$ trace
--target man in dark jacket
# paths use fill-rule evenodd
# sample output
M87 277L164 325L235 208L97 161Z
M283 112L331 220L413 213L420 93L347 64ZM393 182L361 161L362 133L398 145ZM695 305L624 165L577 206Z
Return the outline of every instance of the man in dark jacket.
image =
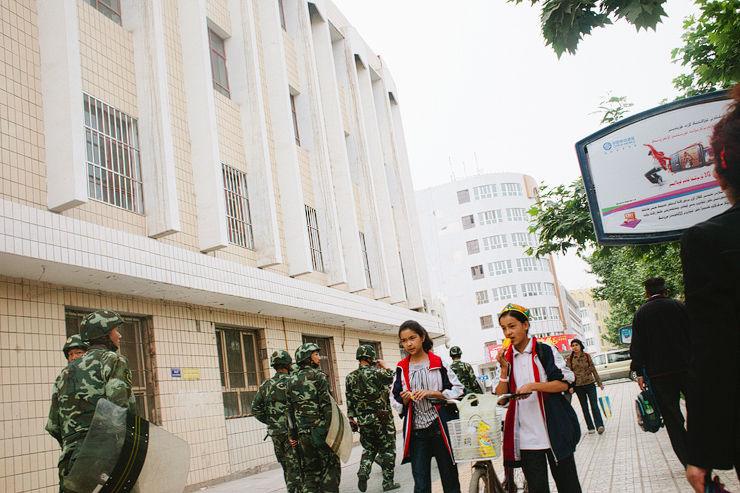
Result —
M688 311L682 302L667 297L667 288L665 280L659 277L653 277L644 282L645 291L648 301L638 309L633 318L630 352L632 358L631 369L637 372L639 387L648 388L647 378L661 413L675 453L683 465L687 466L687 436L684 418L680 408L681 394L687 395L688 371L690 360L690 328Z

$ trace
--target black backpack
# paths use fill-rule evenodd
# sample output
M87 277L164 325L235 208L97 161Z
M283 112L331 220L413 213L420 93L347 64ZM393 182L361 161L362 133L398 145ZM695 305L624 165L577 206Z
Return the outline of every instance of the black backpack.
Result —
M650 389L645 389L638 396L635 403L638 423L642 430L646 432L656 433L663 425L662 416L655 400L654 395Z

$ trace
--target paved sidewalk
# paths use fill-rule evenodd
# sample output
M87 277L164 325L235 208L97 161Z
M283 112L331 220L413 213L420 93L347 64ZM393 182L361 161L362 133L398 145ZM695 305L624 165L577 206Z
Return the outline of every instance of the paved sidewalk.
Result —
M673 452L667 433L664 428L655 434L643 432L637 424L634 406L634 401L638 393L638 386L632 381L621 380L606 383L604 391L598 394L609 396L612 407L612 418L605 421L606 432L602 435L585 433L586 429L577 396L573 396L573 405L581 422L581 428L584 434L576 452L576 461L582 488L585 493L630 493L634 492L689 493L693 491L685 480L683 468ZM205 489L208 493L241 493L286 492L281 469L275 469ZM343 465L340 492L357 492L357 473L362 447L356 446L348 463ZM413 481L410 464L396 466L396 481L402 484L401 492L413 492ZM740 484L734 471L724 471L719 474L728 490L740 492ZM375 464L368 486L368 492L382 492L380 468ZM470 478L470 464L459 465L461 491L467 491ZM435 463L432 460L433 492L443 493ZM493 464L500 474L503 470L500 459ZM403 444L399 434L398 447L399 463ZM557 491L551 478L551 491Z

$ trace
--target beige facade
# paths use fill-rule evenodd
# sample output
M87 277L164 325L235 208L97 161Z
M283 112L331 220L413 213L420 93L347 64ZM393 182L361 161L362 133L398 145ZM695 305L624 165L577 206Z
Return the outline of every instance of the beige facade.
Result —
M594 299L591 289L578 289L568 291L578 303L580 308L582 325L587 350L598 352L615 348L609 342L603 339L607 332L605 321L609 315L610 309L608 302Z
M323 347L335 397L345 405L344 377L357 365L353 355L359 343L373 342L390 362L400 359L396 329L405 319L416 318L437 338L446 330L429 292L395 84L387 68L330 1L272 0L121 0L115 12L88 0L0 0L0 275L0 390L4 433L0 437L0 491L57 491L58 444L44 431L52 384L65 362L60 348L85 314L98 309L118 310L126 319L122 351L131 361L140 413L186 440L192 449L188 488L275 465L265 427L250 416L250 401L260 381L270 376L269 355L278 348L293 352L302 342L315 341Z

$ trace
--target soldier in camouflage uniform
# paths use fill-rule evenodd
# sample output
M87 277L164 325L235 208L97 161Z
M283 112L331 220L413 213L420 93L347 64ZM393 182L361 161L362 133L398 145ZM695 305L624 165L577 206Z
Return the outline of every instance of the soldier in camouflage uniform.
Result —
M451 368L465 388L465 395L474 393L479 394L483 393L478 382L473 369L469 363L463 362L461 361L462 351L458 346L454 346L450 349L449 353L452 360Z
M69 363L78 358L82 356L89 347L87 343L83 342L79 334L75 334L68 338L65 343L62 350L65 356Z
M396 435L393 417L390 411L389 393L394 377L394 373L383 360L377 360L374 348L368 344L358 347L356 358L361 366L346 377L347 409L350 422L359 427L363 451L358 472L358 489L364 493L367 488L367 482L374 460L382 467L383 480L383 492L400 488L400 484L394 482L394 474L396 454ZM377 369L372 366L376 361L382 369Z
M270 360L271 365L276 371L276 375L262 383L252 403L252 412L254 417L268 426L268 432L272 440L276 457L283 469L288 493L301 493L303 483L299 459L296 451L291 446L291 433L289 427L289 408L287 383L289 379L292 362L290 354L284 350L278 350L273 353Z
M300 453L305 491L310 493L319 492L338 492L341 476L341 470L339 458L325 442L332 415L332 405L328 377L318 369L320 358L318 345L311 343L301 345L296 351L295 360L299 366L298 370L291 374L288 384L288 393L299 434L297 447Z
M55 382L52 395L52 401L46 429L59 443L62 448L62 453L58 463L60 483L60 491L64 491L64 480L72 468L81 447L77 447L85 437L90 427L98 399L104 398L135 413L137 409L132 389L131 373L126 358L116 354L121 337L120 328L125 322L115 311L102 310L87 315L81 323L81 339L90 346L83 356L72 361L60 374Z

